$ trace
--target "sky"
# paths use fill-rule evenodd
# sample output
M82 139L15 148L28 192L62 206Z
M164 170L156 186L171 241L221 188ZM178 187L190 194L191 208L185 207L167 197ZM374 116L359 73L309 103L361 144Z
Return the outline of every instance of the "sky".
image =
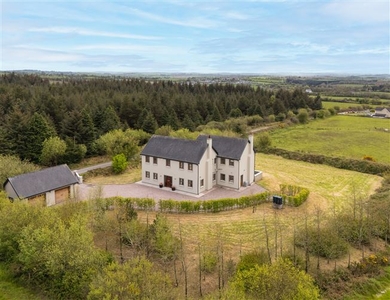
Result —
M390 74L390 6L388 0L342 0L230 1L193 1L165 0L143 1L115 1L33 0L18 1L1 0L1 29L0 70L34 70L68 72L208 73L287 74Z

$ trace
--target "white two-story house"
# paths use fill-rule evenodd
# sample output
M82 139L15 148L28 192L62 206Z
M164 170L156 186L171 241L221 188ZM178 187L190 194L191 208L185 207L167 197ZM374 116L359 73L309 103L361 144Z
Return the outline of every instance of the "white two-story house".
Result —
M149 141L141 152L142 164L142 182L156 186L173 187L178 190L198 195L217 186L239 189L244 186L251 185L254 181L254 175L255 155L253 147L253 134L246 139L217 136L211 136L201 135L195 140L190 140L154 135Z

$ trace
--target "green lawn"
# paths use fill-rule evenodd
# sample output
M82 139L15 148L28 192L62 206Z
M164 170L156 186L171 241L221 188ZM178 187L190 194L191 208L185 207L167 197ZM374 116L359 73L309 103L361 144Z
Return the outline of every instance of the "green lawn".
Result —
M273 146L292 151L302 151L310 153L321 154L329 156L350 157L348 158L362 159L364 155L372 156L376 161L390 164L390 120L373 118L350 116L335 116L327 119L311 121L310 124L293 126L287 128L274 130L270 133L272 140Z
M351 107L362 107L363 105L364 104L354 103L337 102L323 101L322 102L322 107L326 109L333 108L336 106L337 106L341 109L347 109ZM380 106L378 105L365 104L365 106L369 106L373 108Z
M43 299L36 296L29 290L16 283L12 277L6 266L0 263L0 300L17 300L21 299L36 300Z

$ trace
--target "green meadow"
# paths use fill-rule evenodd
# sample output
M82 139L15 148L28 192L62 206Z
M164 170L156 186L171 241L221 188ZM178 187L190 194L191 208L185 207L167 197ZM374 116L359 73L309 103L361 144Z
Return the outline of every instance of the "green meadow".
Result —
M327 119L322 119L311 121L307 124L303 125L292 126L271 131L272 146L292 151L300 151L329 156L346 157L350 158L361 159L365 156L369 156L373 157L375 161L390 164L390 119L383 119L353 116L342 116L338 115Z

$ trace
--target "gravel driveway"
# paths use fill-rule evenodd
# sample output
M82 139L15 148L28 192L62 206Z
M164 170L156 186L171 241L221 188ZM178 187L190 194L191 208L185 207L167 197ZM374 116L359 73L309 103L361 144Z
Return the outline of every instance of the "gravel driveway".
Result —
M103 185L102 188L103 198L116 196L140 198L152 198L156 200L164 199L183 200L204 200L224 198L237 198L246 195L250 195L260 193L266 191L265 189L256 184L246 187L244 187L239 190L217 187L205 193L198 196L178 191L173 191L169 188L161 188L137 182L138 183L115 185ZM80 198L84 200L91 198L97 188L97 186L89 184L80 184L77 189Z

